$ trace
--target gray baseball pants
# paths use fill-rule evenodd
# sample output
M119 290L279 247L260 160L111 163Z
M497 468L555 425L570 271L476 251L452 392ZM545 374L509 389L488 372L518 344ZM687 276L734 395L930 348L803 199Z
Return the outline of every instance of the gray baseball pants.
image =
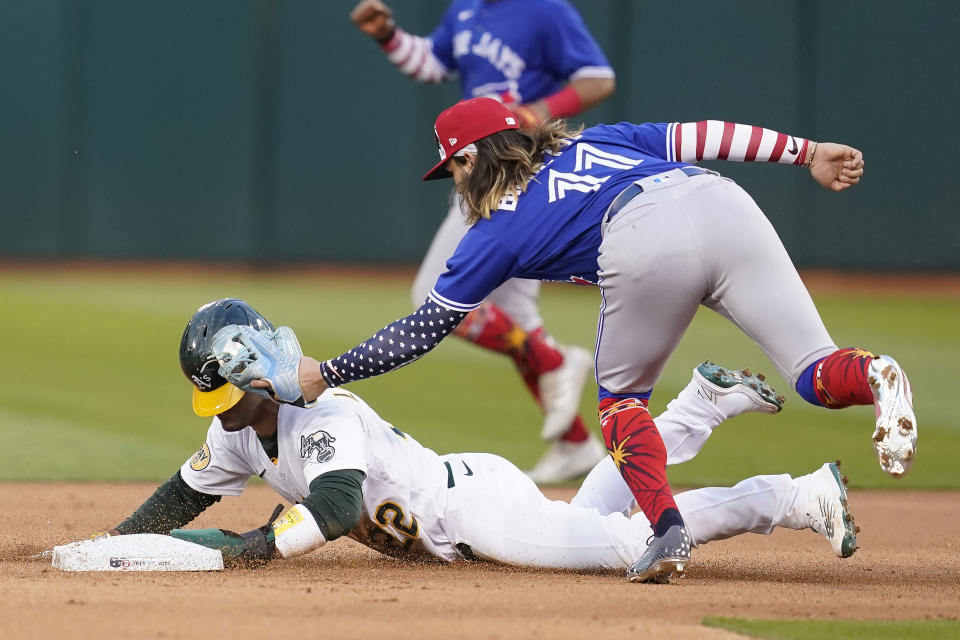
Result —
M701 303L732 321L765 352L784 378L794 387L800 374L814 361L836 350L812 300L772 225L749 195L733 181L714 174L688 176L678 169L639 182L645 190L626 204L612 219L604 219L599 257L602 298L597 337L596 366L598 384L612 393L637 393L651 391Z

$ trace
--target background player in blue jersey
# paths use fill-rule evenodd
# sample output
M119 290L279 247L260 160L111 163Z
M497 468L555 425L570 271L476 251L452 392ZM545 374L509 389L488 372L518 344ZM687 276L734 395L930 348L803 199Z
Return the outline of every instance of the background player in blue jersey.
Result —
M392 323L344 354L321 363L308 357L291 361L264 350L250 366L225 375L246 390L271 388L280 401L314 400L325 388L380 374L411 362L430 350L496 287L511 276L597 283L602 295L595 362L600 393L600 420L608 451L656 534L652 544L627 573L633 581L657 580L689 562L689 537L665 476L665 446L646 407L653 386L700 303L732 320L765 351L786 380L810 403L831 408L874 403L878 412L873 440L883 469L897 477L911 465L917 439L911 388L900 366L890 356L876 356L859 349L838 349L827 332L812 301L772 226L751 198L732 181L688 163L706 159L777 162L805 166L820 185L839 191L858 183L863 172L862 153L842 144L814 142L757 127L714 121L692 123L599 125L577 134L555 120L531 130L520 130L513 112L494 100L479 98L462 102L439 114L435 127L441 160L423 179L453 176L473 223L424 303L416 312Z
M598 44L588 31L577 11L564 0L458 0L451 3L440 23L427 38L409 34L395 25L390 8L378 0L366 0L356 6L350 16L360 30L375 39L391 62L404 74L418 82L437 83L458 77L463 99L484 96L496 98L515 112L519 122L534 125L549 117L559 118L575 115L608 97L614 90L614 73ZM586 472L606 453L601 443L589 433L577 412L582 389L593 363L588 352L577 347L555 345L544 329L538 306L540 280L510 279L492 291L483 305L474 310L457 328L456 335L511 358L530 392L537 398L545 413L541 436L552 444L543 457L528 474L537 482L557 482ZM454 195L446 217L434 237L412 286L413 305L421 304L467 230L458 196Z

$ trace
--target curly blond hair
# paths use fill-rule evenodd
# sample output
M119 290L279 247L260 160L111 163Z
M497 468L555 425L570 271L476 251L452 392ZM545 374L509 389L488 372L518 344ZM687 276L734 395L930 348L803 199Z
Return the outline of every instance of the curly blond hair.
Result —
M519 196L526 188L529 181L539 169L545 152L557 152L566 145L568 140L579 134L583 129L569 130L564 120L548 120L531 129L513 129L495 133L476 142L477 152L473 168L460 184L459 188L468 224L473 224L481 218L490 218L491 213L497 210L503 197L509 195ZM462 158L454 158L459 163L467 162Z

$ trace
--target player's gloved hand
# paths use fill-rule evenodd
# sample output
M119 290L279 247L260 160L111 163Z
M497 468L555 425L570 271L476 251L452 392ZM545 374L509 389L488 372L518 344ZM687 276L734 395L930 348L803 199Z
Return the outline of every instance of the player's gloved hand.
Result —
M360 30L380 43L384 43L390 40L394 34L396 29L395 23L392 17L392 10L380 0L365 0L356 5L350 15L351 19Z
M224 564L229 567L254 568L266 564L276 556L275 536L271 523L283 512L283 505L278 505L267 524L251 531L241 534L221 529L175 529L169 532L172 537L222 551Z
M295 334L290 327L282 326L275 331L259 331L249 326L227 325L220 329L214 337L212 345L213 353L220 365L219 372L227 381L248 392L256 393L282 403L293 404L297 406L313 406L314 403L305 403L299 381L299 367L303 354ZM250 384L256 380L264 380L270 384L268 388L255 387Z

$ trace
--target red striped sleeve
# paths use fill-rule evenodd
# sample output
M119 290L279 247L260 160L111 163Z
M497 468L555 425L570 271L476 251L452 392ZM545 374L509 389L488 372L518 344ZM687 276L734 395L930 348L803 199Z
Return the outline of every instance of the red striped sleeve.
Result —
M419 55L419 59L411 70L407 73L412 76L417 76L424 66L430 51L424 46L415 46L414 49ZM419 45L422 43L416 43Z
M755 159L763 137L763 127L751 126L752 131L745 156L744 161L754 161Z
M803 144L797 157L794 161L794 165L795 164L802 167L804 159L806 156L807 148L810 140L804 139Z
M399 68L402 68L411 58L415 54L417 49L413 42L409 43L409 48L404 56L400 59L393 61L393 64Z
M731 122L724 122L723 132L720 146L718 154L718 159L723 160L727 159L733 139L736 124Z
M778 133L776 142L770 156L769 161L772 162L778 162L787 143L787 136L782 133Z
M677 123L675 130L675 149L674 162L681 162L682 144L682 137L683 123Z
M697 132L696 155L698 161L702 160L704 151L708 128L708 121L699 121L697 124Z

